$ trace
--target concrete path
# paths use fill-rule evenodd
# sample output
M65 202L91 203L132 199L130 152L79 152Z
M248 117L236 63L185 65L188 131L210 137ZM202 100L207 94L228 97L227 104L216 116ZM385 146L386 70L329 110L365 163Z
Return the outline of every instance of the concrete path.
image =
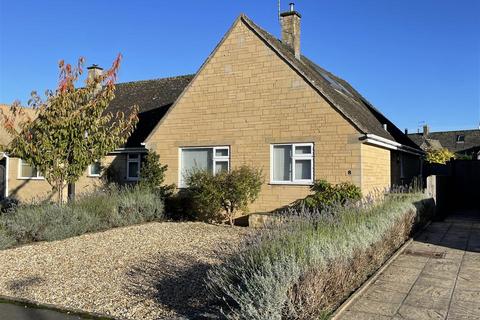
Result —
M461 215L441 222L432 223L420 236L408 246L362 295L351 304L337 319L348 320L397 320L401 319L422 320L429 319L468 320L480 320L480 220L471 219L472 215Z

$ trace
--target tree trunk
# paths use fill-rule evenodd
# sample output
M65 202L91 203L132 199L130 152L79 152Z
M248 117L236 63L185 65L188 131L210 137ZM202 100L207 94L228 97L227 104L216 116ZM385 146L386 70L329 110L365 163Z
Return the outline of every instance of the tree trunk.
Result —
M60 182L56 184L56 190L58 194L57 195L57 203L59 206L63 205L64 201L63 191L64 189L65 184L62 182Z
M68 186L68 201L71 202L75 201L75 194L76 192L75 187L75 183L69 183Z

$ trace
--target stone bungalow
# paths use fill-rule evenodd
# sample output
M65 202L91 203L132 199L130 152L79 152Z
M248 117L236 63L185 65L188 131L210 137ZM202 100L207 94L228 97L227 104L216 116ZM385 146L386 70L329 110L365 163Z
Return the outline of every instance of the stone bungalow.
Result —
M350 182L360 186L364 194L396 184L409 183L412 178L421 174L421 149L352 87L348 83L322 68L300 53L300 14L292 9L281 15L282 40L278 40L242 14L237 19L195 75L120 84L110 110L124 110L133 104L140 105L140 123L125 147L106 157L103 164L111 164L121 181L137 180L142 156L149 149L159 153L162 162L168 165L166 181L184 188L183 177L192 168L202 168L216 172L246 164L262 168L265 180L258 200L250 206L250 211L267 211L280 207L309 194L309 187L315 179L325 179L333 183ZM10 159L7 191L17 189L16 195L27 198L45 189L38 175L30 178L29 185L19 189L21 170L26 166L18 160ZM78 191L86 187L85 180L97 179L98 167L93 164L79 183Z

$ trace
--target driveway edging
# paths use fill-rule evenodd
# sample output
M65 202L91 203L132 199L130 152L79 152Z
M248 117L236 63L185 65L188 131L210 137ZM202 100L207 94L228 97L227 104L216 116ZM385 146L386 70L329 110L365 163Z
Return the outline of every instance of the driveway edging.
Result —
M52 304L40 303L36 301L23 298L15 298L7 296L0 295L0 303L5 303L25 306L36 309L42 309L54 311L74 316L78 316L89 319L100 320L125 320L123 319L114 317L102 314L97 313L89 312L83 310L72 308L67 308Z

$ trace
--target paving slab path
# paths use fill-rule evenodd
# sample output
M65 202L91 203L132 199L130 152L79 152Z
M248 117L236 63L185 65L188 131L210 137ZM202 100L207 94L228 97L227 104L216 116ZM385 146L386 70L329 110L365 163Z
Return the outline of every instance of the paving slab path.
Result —
M395 320L406 319L417 320L436 319L459 320L480 320L480 223L479 214L462 214L451 217L441 222L434 222L405 249L359 297L352 302L337 318L343 320Z

